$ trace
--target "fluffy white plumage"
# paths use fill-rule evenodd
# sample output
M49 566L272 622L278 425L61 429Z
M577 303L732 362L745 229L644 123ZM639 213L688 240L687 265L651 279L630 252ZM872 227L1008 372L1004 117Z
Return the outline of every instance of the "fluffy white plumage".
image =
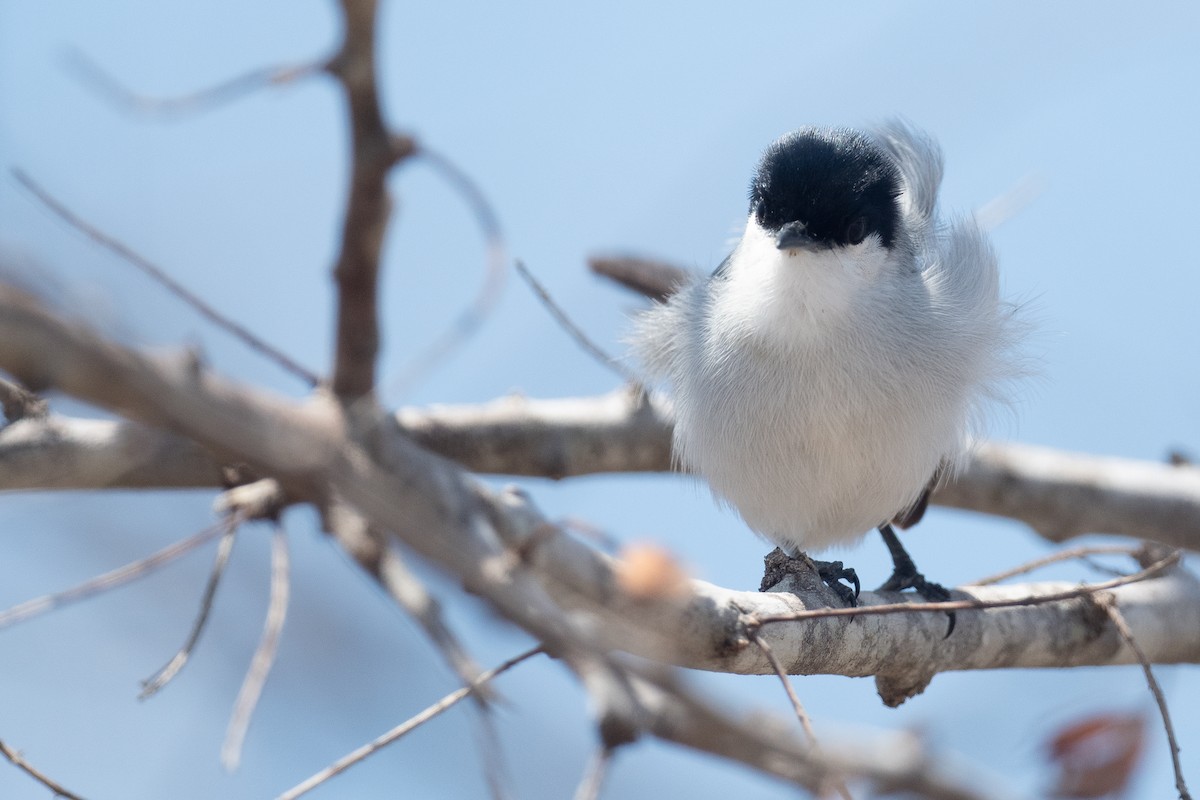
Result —
M777 247L777 230L763 224L754 204L741 239L721 269L711 277L694 282L636 320L633 349L652 377L665 380L673 390L676 456L685 468L705 477L717 497L733 505L752 529L788 550L815 550L856 540L914 503L941 465L952 469L968 447L968 434L980 402L1009 371L1013 337L1009 308L1000 302L996 258L984 234L970 218L938 221L935 210L943 163L937 144L901 122L890 122L859 137L892 163L898 180L895 231L889 246L874 228L863 240L788 250Z

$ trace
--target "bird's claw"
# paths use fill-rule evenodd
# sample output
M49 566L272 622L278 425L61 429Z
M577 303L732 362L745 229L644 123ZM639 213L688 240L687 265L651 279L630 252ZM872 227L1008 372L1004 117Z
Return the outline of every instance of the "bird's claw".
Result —
M856 572L853 568L846 568L841 561L814 561L813 562L822 581L836 593L846 606L853 607L857 606L857 601L861 588L861 584ZM846 581L853 584L853 590L847 585L841 582Z

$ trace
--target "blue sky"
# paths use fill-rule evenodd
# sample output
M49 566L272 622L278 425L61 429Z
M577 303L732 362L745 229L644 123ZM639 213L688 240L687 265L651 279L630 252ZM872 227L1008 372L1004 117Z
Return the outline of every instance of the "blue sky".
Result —
M1040 3L683 3L386 3L380 62L388 117L469 171L493 202L511 246L586 331L615 352L637 300L588 276L582 262L592 252L634 252L706 270L720 262L744 217L749 173L766 143L800 124L859 124L900 113L939 138L947 156L944 208L969 211L1031 179L1039 194L995 233L1006 294L1025 303L1037 329L1026 350L1041 376L1020 388L1012 414L998 414L994 435L1073 450L1160 460L1171 447L1200 452L1200 389L1194 317L1200 289L1191 227L1200 214L1195 81L1200 72L1200 8L1192 4ZM331 2L0 2L0 248L23 255L46 292L124 340L150 347L200 345L216 369L297 396L303 389L41 209L7 173L20 166L87 218L156 261L223 310L319 372L331 361L331 279L347 166L341 99L322 78L264 91L203 114L166 120L137 119L113 107L69 66L75 48L135 89L152 94L182 94L259 66L312 60L337 41ZM196 555L144 583L0 633L0 736L62 782L90 797L270 797L454 688L454 681L407 621L319 534L308 510L287 515L295 555L294 600L281 655L236 775L225 775L216 760L227 714L260 628L267 586L266 529L247 529L195 660L159 698L139 704L136 683L167 659L189 626L209 563ZM464 304L483 273L482 239L465 205L428 167L413 162L392 177L397 213L385 247L383 392L389 403L478 402L515 390L538 398L607 392L618 380L576 348L514 276L489 322L456 358L404 396L396 379ZM1025 793L1042 787L1041 743L1058 725L1094 711L1152 710L1137 669L946 674L898 711L881 708L870 681L823 677L796 681L819 729L831 737L870 727L914 727ZM210 493L6 495L0 509L0 607L74 583L206 525ZM700 577L732 587L756 587L765 547L693 483L669 475L524 482L550 517L578 516L624 540L652 537L670 546ZM503 678L501 724L519 797L568 796L593 745L582 697L559 667L546 662ZM318 796L482 797L470 715L455 712L341 778ZM957 584L1046 552L1049 546L1017 524L937 509L906 541L923 571L940 581ZM617 760L608 797L792 797L785 788L664 745L644 742ZM450 612L487 663L513 654L526 642L470 600L451 599ZM1200 781L1200 723L1184 714L1200 688L1195 668L1161 668L1193 782ZM774 679L693 675L694 684L728 702L787 710ZM1172 782L1161 732L1155 728L1134 796L1169 796ZM874 586L888 574L885 549L873 538L843 556ZM0 768L0 796L47 796L14 770ZM428 573L447 599L454 587Z

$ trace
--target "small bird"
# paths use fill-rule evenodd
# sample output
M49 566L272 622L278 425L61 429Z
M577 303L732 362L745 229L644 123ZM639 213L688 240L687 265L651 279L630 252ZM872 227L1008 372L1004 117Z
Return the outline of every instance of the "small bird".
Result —
M932 485L962 462L981 403L1011 371L1015 337L1011 307L1000 301L996 258L983 230L970 218L939 220L936 207L943 166L937 143L898 119L868 131L807 127L788 133L766 148L750 185L749 216L739 242L712 276L694 281L636 319L632 349L651 377L667 381L673 393L675 458L685 469L705 477L717 498L733 506L751 529L793 555L857 541L876 527L883 534L896 568L882 590L913 588L932 601L950 594L918 572L891 528L913 525L923 514ZM816 562L822 577L850 605L860 589L856 573L837 562Z

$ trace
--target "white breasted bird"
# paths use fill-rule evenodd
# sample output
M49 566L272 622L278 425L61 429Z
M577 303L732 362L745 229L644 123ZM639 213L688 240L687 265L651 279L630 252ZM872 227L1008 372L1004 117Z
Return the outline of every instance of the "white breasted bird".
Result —
M881 589L913 588L931 600L949 596L943 587L923 579L897 540L891 523L906 527L920 518L937 475L951 474L965 453L980 404L1011 371L1015 334L1010 306L1000 302L996 259L983 231L971 218L939 219L935 212L943 162L936 143L902 122L892 121L871 130L801 128L778 139L763 154L750 186L749 216L739 242L713 275L686 286L637 320L633 348L650 376L667 381L673 393L675 457L684 468L705 478L717 497L735 507L750 528L791 554L857 541L877 527L888 545L897 569ZM851 604L857 595L858 577L838 562L818 562L825 579ZM838 579L854 582L853 592Z

